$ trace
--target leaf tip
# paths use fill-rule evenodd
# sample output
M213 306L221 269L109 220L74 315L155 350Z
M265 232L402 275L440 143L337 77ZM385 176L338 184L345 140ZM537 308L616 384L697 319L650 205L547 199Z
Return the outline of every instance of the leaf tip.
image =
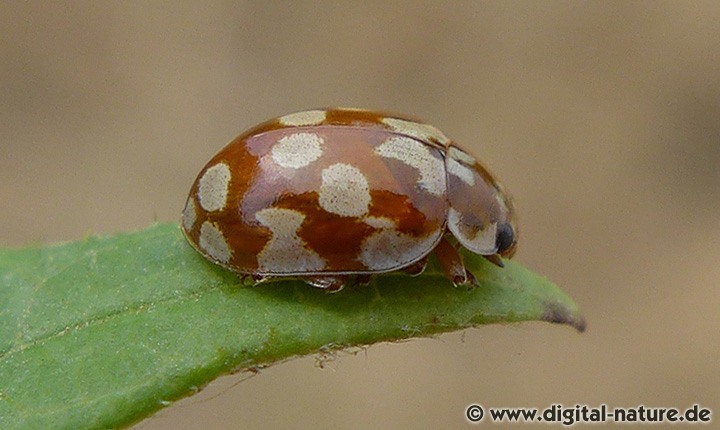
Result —
M544 302L544 311L542 316L542 320L548 322L558 324L566 324L575 328L579 333L583 333L586 329L586 322L584 318L576 309L572 309L565 305L557 302Z

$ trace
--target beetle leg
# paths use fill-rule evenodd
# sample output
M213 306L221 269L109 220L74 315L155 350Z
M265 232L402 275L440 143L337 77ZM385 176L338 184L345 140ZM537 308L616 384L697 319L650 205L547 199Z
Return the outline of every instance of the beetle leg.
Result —
M352 280L353 285L366 286L370 283L371 279L371 275L369 274L357 274L359 275L355 275L353 282Z
M470 282L474 283L475 279L473 275L465 268L462 257L457 248L456 248L443 236L435 249L435 253L447 278L456 286L469 283Z
M425 270L427 263L427 256L421 259L402 269L403 272L412 276L416 276L421 274Z
M245 274L239 274L239 278L241 285L252 287L267 281L271 279L270 277L262 275L253 274L249 274L243 273Z
M324 276L306 277L302 278L306 283L314 287L322 289L328 292L337 292L343 289L343 287L347 284L348 276L344 275L339 275L335 276Z

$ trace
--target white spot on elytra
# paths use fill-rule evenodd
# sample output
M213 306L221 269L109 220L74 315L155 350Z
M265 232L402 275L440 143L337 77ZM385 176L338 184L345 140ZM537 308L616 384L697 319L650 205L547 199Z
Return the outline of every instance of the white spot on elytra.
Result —
M207 169L199 181L198 197L201 207L207 211L215 211L223 209L226 203L229 183L231 175L229 167L227 164L221 162Z
M325 260L312 250L308 248L303 240L297 236L297 232L306 216L297 211L283 208L266 208L256 213L255 218L263 225L271 230L272 236L261 252L257 256L259 268L261 272L283 274L317 272L322 270L326 264Z
M458 178L470 186L475 186L475 179L472 171L467 167L452 158L448 158L446 162L447 168L449 173Z
M449 157L454 159L463 163L471 166L475 164L476 162L475 158L470 155L464 151L452 145L448 150Z
M464 247L474 253L482 255L487 255L494 254L497 250L496 240L497 234L497 223L492 223L487 225L482 229L467 225L462 218L462 214L454 208L450 207L448 213L448 227L452 233Z
M377 229L390 228L396 228L396 223L392 219L385 217L380 217L368 216L363 218L363 222L368 225L372 227Z
M431 252L439 240L441 232L439 230L425 237L419 238L403 234L392 228L380 230L367 237L362 244L359 260L368 268L372 270L382 271L395 270L410 265Z
M206 220L201 226L199 238L199 247L203 250L211 257L215 260L226 264L231 258L231 251L222 232L213 224Z
M324 169L321 174L322 181L319 190L319 204L326 211L343 216L361 216L368 212L368 209L371 199L369 192L369 185L366 177L361 171L352 165L341 163L336 163Z
M279 118L280 123L285 126L304 126L317 125L326 120L326 111L322 110L310 110L308 111L299 112L286 115Z
M382 157L396 159L418 170L420 175L419 184L421 188L434 195L442 195L446 192L445 173L445 169L442 160L438 157L433 156L429 147L417 140L403 136L394 136L389 138L375 149L375 152Z
M182 223L185 230L189 232L193 227L196 221L197 214L196 211L196 206L192 198L188 198L184 209L182 215Z
M279 165L283 167L297 169L308 165L319 158L322 154L323 140L318 134L302 132L291 134L280 139L273 146L271 150L271 155L274 161Z
M381 121L392 128L395 132L413 137L419 140L428 142L435 141L444 146L448 146L451 140L435 127L428 124L421 123L394 118L386 117Z

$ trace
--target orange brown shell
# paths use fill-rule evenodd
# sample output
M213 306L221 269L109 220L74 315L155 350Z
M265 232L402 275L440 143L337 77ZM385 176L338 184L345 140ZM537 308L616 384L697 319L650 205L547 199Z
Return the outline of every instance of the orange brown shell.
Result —
M191 189L183 212L181 226L185 235L194 248L211 261L236 272L264 276L287 276L370 274L404 269L420 261L433 251L446 233L454 235L460 244L478 254L511 256L516 246L513 205L493 176L475 159L460 149L436 128L396 115L353 109L327 109L289 114L254 127L233 140L211 159L201 171Z

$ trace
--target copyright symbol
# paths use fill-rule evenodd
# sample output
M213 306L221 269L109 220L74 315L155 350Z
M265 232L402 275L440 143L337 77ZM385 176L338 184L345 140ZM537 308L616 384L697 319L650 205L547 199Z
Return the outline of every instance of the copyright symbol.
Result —
M469 421L474 423L478 422L482 420L484 415L484 409L479 405L473 404L468 406L466 410L466 416Z

